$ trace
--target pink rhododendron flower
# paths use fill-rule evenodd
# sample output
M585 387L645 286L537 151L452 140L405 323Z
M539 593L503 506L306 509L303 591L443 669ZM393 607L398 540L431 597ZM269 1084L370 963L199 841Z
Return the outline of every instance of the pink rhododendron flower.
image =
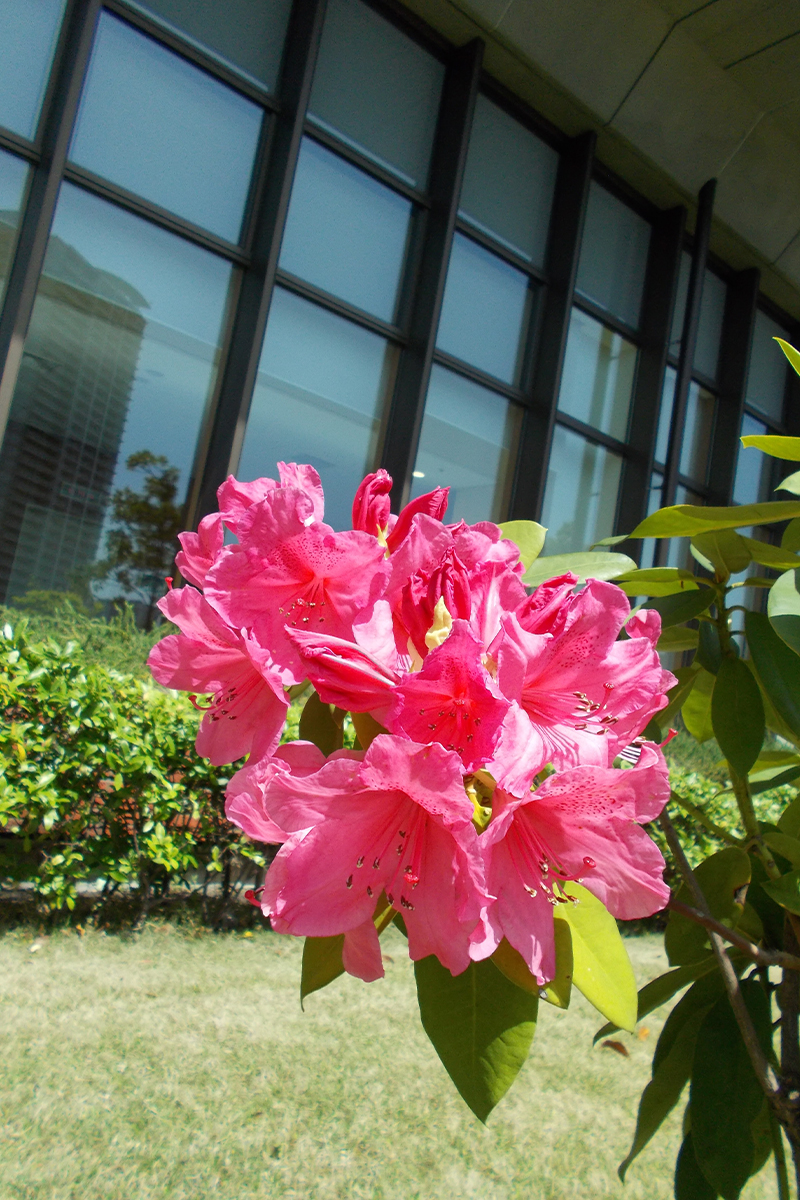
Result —
M223 548L224 538L223 520L220 513L214 513L203 518L199 523L197 532L184 532L178 535L182 549L176 556L175 563L183 578L203 589L207 572L212 568Z
M236 534L242 518L253 505L265 499L271 492L283 487L294 487L300 489L309 501L315 519L321 521L324 515L324 494L318 473L312 466L278 462L279 481L265 477L249 482L236 480L233 476L229 476L217 491L220 512L226 525Z
M235 773L227 786L225 810L227 818L239 827L253 842L279 844L285 841L288 835L266 814L263 802L263 794L266 780L277 772L290 772L298 778L315 773L325 763L325 756L313 743L302 741L288 743L277 748L272 757L257 758Z
M440 487L411 501L402 509L387 538L387 547L390 553L394 553L410 533L415 518L421 515L427 516L438 522L442 521L448 504L449 492L449 487L441 488Z
M548 777L537 790L520 797L494 792L492 821L479 839L486 858L488 892L494 897L486 909L481 927L473 935L472 955L478 959L491 955L504 936L517 950L541 985L555 976L553 907L570 895L569 881L581 882L619 919L647 916L665 907L671 893L663 880L664 857L639 824L658 816L670 794L668 772L660 749L645 744L637 767L626 769L579 767Z
M303 935L327 936L361 928L378 954L377 932L368 930L377 900L384 891L390 904L405 917L412 960L434 954L454 974L465 970L469 962L469 938L487 901L477 835L472 823L473 806L464 790L459 757L437 745L421 746L387 735L378 736L363 756L334 754L316 774L297 776L277 771L264 783L264 809L272 820L291 835L278 854L267 878L262 901L276 931Z
M376 537L389 528L391 515L390 508L390 493L392 486L392 478L383 468L377 472L366 476L357 489L352 508L352 519L353 529L369 533Z
M247 635L230 627L200 593L189 587L169 591L158 605L164 615L183 632L163 638L151 651L147 662L155 678L164 686L196 693L213 693L213 699L204 712L196 743L197 751L216 765L233 762L250 752L256 757L270 754L277 745L285 720L288 704L280 679L267 652Z

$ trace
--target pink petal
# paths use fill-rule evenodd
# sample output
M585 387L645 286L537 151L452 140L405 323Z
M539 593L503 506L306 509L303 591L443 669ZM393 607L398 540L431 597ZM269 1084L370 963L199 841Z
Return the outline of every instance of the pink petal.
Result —
M369 919L359 926L345 933L342 959L346 972L367 982L371 982L384 977L384 973L379 938L373 920Z
M357 489L352 508L352 520L353 528L377 536L379 532L388 529L390 513L390 494L392 486L392 478L382 467L377 472L367 475Z
M324 494L319 474L316 469L307 464L286 463L278 461L277 465L282 486L297 488L303 491L311 501L314 520L322 521L324 516Z
M176 556L175 563L183 578L202 588L207 574L223 549L224 533L222 516L218 513L212 513L200 520L197 532L186 531L178 535L182 548Z
M409 534L415 519L422 515L430 518L438 523L442 521L447 507L450 487L443 488L438 487L431 492L423 495L409 502L401 511L387 539L387 545L390 553L393 555Z

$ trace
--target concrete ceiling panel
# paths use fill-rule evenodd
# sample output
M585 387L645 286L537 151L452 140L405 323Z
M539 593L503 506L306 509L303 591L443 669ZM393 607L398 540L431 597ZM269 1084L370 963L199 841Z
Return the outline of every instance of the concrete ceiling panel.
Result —
M474 17L481 26L488 30L494 30L509 6L510 0L466 0L459 4L459 8Z
M736 18L715 33L704 32L701 22L704 13L699 13L697 17L686 22L686 31L707 50L713 59L725 67L784 38L800 29L800 0L774 0L770 4L754 6L748 11L738 12ZM725 12L735 5L725 0L719 7ZM710 15L717 9L717 5L705 11Z
M682 24L684 31L711 53L714 58L722 64L731 60L731 56L719 58L712 48L718 43L724 46L727 38L735 39L741 36L740 31L748 26L755 30L763 22L768 27L773 18L770 14L777 9L784 10L796 0L717 0L712 5L696 5ZM671 12L671 6L664 0L660 0L661 6Z
M776 268L798 288L800 288L800 228L797 235L780 257L775 264Z
M715 210L717 216L734 228L771 262L775 260L800 226L800 158L795 144L766 116L756 126L718 177Z
M767 112L781 109L800 101L800 29L795 37L744 61L729 69L726 74L741 87ZM786 116L796 128L800 113L791 114L787 112Z
M696 192L707 179L719 173L757 122L761 110L679 27L671 35L615 118L612 126L643 150L691 192Z
M669 18L657 5L639 0L513 0L497 26L497 33L557 80L604 121L610 119L663 39L670 26Z

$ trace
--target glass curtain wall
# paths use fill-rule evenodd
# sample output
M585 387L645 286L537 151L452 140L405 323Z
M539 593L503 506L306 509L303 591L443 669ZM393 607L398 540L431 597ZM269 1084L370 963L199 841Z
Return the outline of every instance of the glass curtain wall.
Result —
M627 452L630 412L637 367L639 326L651 230L650 223L597 182L591 183L577 275L575 304L571 314L541 521L548 529L546 548L552 554L584 549L614 532L623 462Z

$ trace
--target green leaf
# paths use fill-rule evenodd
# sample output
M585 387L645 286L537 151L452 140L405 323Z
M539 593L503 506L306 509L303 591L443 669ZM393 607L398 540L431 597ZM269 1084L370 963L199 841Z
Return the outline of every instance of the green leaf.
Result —
M491 961L508 979L519 987L560 1008L567 1009L570 1004L573 969L571 934L569 925L564 921L554 922L556 965L556 977L542 989L530 972L524 960L517 950L504 938L491 957Z
M538 998L510 981L488 960L472 963L465 971L455 977L432 955L414 964L422 1024L444 1066L462 1097L482 1123L511 1085L528 1055L535 1031L538 1007Z
M753 1169L755 1150L752 1126L761 1109L763 1094L754 1072L727 995L718 1000L705 1016L696 1042L690 1092L693 1144L698 1164L705 1178L724 1200L736 1200ZM741 982L741 991L765 1054L771 1053L771 1030L769 1001L759 982L752 978Z
M737 658L725 657L720 666L712 698L711 711L714 734L730 766L739 778L744 778L757 759L763 743L765 731L764 709L758 684L747 662Z
M668 1001L678 992L716 967L716 960L713 954L708 954L705 959L673 969L651 981L638 991L637 1021L640 1021L652 1011ZM594 1045L620 1028L609 1022L598 1030L593 1039Z
M710 588L701 588L696 591L660 598L653 599L647 602L644 607L654 609L660 613L662 620L662 629L671 626L681 624L686 621L697 617L708 609L715 599L715 591Z
M691 1131L689 1131L684 1138L678 1157L676 1165L674 1195L676 1200L717 1200L717 1192L708 1182L699 1168L693 1146Z
M800 766L796 766L783 771L762 772L749 775L751 795L757 795L792 782L800 775Z
M601 546L611 546L619 544L629 539L630 535L626 534L621 535L615 535L601 539L590 546L588 550L593 550Z
M745 616L745 630L752 661L763 689L781 720L795 738L800 738L800 659L797 655L786 652L785 644L777 634L767 616L761 613L747 612Z
M314 992L323 988L344 973L342 954L344 943L344 934L327 937L306 937L303 949L300 990L301 1006L305 998Z
M800 352L789 343L783 339L776 337L774 339L779 345L790 364L795 372L800 375ZM800 442L800 439L783 439L792 441ZM800 456L800 449L798 453Z
M762 565L779 570L785 570L796 567L800 567L800 557L783 547L777 547L770 543L746 537L742 537L751 553L752 560Z
M751 1133L755 1144L754 1161L751 1170L751 1177L757 1174L765 1165L773 1150L773 1144L770 1109L765 1096L758 1114L751 1126Z
M774 490L779 491L783 490L796 495L800 495L800 471L791 474L781 481Z
M687 591L697 590L698 584L691 572L674 568L666 567L642 569L626 573L616 578L615 582L629 596L645 595L661 597Z
M798 795L788 806L779 818L777 824L781 831L792 837L800 837L800 795Z
M504 538L509 540L516 544L520 552L520 559L527 570L541 553L544 543L547 529L536 522L524 520L502 522L499 527Z
M800 840L782 831L769 830L763 834L763 839L767 846L786 859L795 867L800 867Z
M529 587L536 587L541 583L570 571L577 575L579 583L591 578L609 580L637 569L637 564L626 555L610 552L576 552L578 553L540 557L523 576L522 582Z
M704 1019L721 994L723 986L720 974L715 972L693 985L668 1016L658 1041L653 1059L651 1080L645 1089L640 1100L636 1129L631 1149L617 1170L622 1180L631 1163L652 1138L677 1102L690 1075L698 1032Z
M792 871L782 876L778 879L765 882L761 885L764 891L777 903L783 908L795 914L800 915L800 871Z
M717 627L710 622L705 621L700 624L698 635L698 650L694 660L697 664L710 673L716 675L722 663L722 654Z
M746 569L751 560L751 554L743 538L731 529L723 528L696 535L692 539L692 546L712 563L718 577L723 580Z
M748 505L721 507L681 505L661 509L647 517L631 534L631 538L695 536L712 530L768 524L791 519L800 515L800 502L794 501L766 502Z
M754 448L769 456L787 461L800 461L800 438L788 437L777 435L746 435L740 438L741 443L744 448Z
M695 665L678 668L673 672L679 682L667 693L668 705L657 713L657 724L660 729L667 729L673 717L680 710L693 689L695 680L699 672L699 667Z
M663 628L657 644L657 650L661 652L678 652L696 648L699 643L699 634L698 630L676 626Z
M303 709L299 724L299 739L312 742L327 756L343 746L341 724L334 721L333 710L334 706L323 703L316 691L312 691Z
M773 628L778 635L796 654L800 655L800 576L795 568L783 573L774 583L768 598L768 615Z
M781 549L788 552L795 552L800 550L800 518L796 518L789 522L781 537Z
M600 901L578 883L571 883L570 890L579 902L558 905L554 914L557 919L566 920L571 927L573 959L573 983L590 1003L604 1016L622 1029L633 1031L637 1017L637 994L635 980L629 958L615 920Z
M726 847L707 858L694 871L713 916L724 923L734 926L742 914L743 905L737 902L737 893L751 881L751 866L749 856L737 847ZM702 926L677 912L670 911L665 934L665 948L671 965L678 966L703 960L708 954L708 933ZM693 897L684 883L675 897L682 903L693 906Z
M683 704L681 712L687 731L701 744L713 737L714 733L712 722L711 707L716 677L701 667L694 677L694 685Z

